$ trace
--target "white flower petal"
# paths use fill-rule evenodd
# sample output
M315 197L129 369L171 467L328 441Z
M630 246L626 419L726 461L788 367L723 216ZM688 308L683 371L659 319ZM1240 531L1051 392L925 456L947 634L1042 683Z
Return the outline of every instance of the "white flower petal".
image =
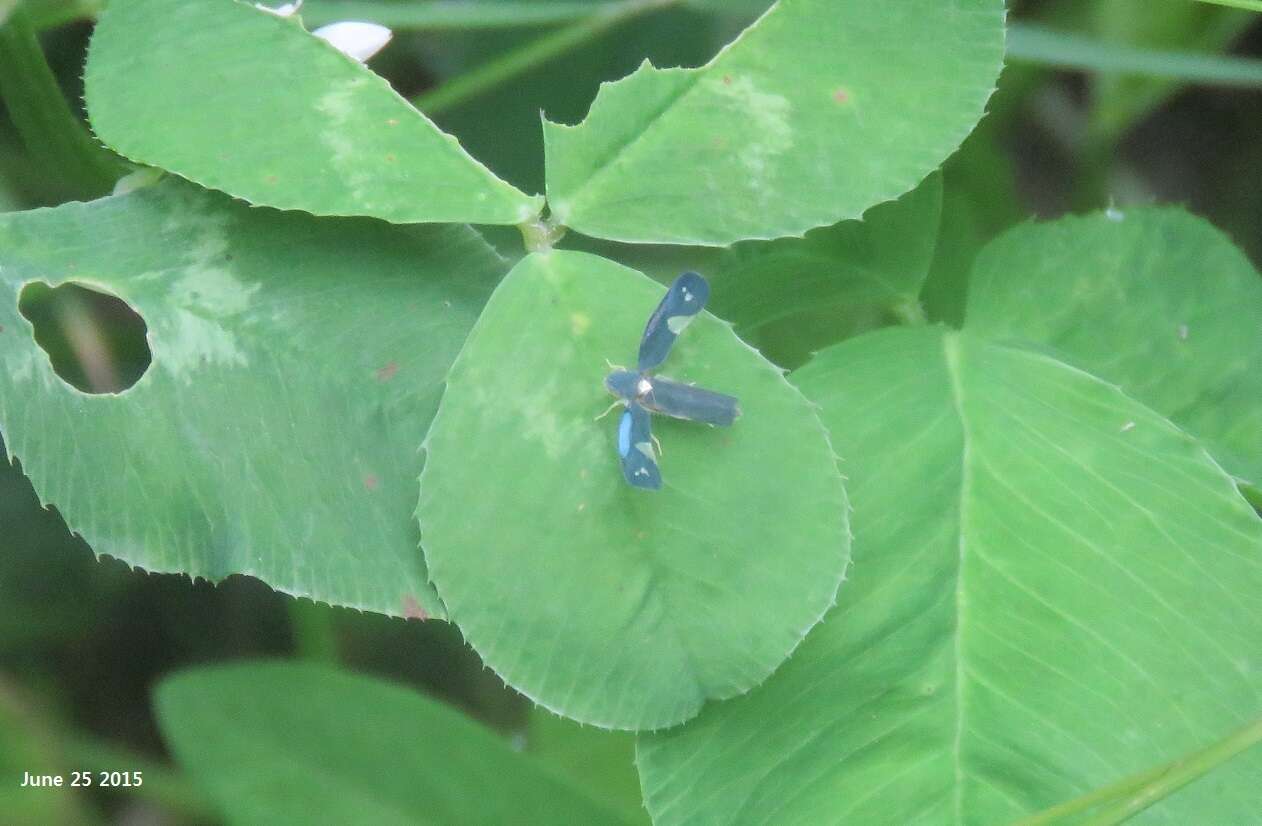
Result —
M360 62L365 62L376 54L390 42L392 35L391 29L374 23L351 21L343 21L320 27L311 33L325 40L345 54Z
M260 3L255 3L255 7L263 11L285 18L292 16L302 7L303 0L296 0L296 2L285 3L278 7L273 8Z

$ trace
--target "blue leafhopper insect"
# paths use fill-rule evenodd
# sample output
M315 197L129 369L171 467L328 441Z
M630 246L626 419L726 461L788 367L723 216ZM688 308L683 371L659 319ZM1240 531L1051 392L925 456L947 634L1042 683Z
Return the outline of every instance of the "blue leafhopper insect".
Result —
M667 359L677 337L702 310L709 296L709 285L699 273L687 272L677 277L648 321L640 345L636 370L615 369L605 378L605 388L626 405L619 427L619 454L625 479L631 486L654 490L661 487L661 476L653 446L651 430L651 413L718 426L730 426L740 414L737 398L650 374Z

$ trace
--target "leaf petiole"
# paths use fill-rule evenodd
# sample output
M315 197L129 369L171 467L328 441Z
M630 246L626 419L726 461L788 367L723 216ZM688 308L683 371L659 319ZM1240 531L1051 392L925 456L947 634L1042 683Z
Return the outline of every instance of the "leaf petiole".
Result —
M569 25L533 40L414 99L413 104L420 110L430 115L437 114L478 96L493 88L594 38L610 29L644 13L677 5L681 0L627 0L623 3L597 7L592 14Z

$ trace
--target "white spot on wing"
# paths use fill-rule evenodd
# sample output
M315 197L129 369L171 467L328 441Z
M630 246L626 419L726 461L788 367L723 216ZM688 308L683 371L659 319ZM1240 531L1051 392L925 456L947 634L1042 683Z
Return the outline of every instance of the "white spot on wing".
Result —
M693 316L687 315L669 316L666 321L668 329L677 336L693 321Z

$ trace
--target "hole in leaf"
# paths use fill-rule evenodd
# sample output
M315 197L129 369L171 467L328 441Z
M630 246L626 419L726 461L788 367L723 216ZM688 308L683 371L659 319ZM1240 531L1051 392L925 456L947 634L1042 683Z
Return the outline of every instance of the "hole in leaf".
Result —
M119 393L133 386L149 367L151 360L144 319L118 297L69 283L54 287L42 282L32 282L23 288L19 297L19 312L33 325L35 341L46 353L56 374L64 381L83 392L91 394Z

